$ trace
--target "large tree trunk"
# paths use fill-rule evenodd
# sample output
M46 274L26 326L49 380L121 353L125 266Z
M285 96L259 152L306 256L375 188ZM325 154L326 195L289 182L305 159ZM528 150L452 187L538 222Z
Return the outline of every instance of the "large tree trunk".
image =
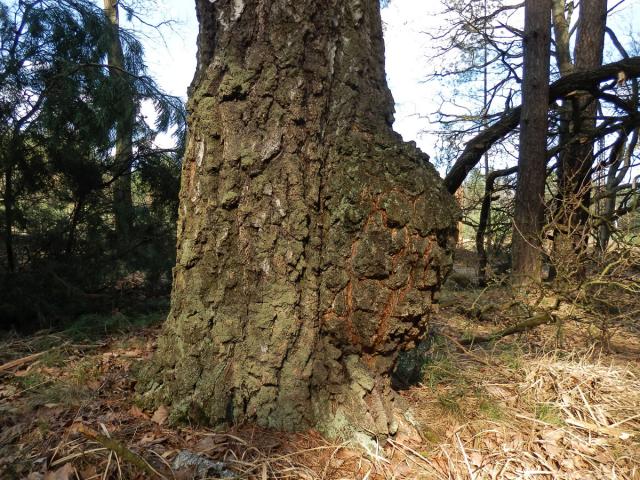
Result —
M594 160L594 142L591 138L596 127L597 100L587 92L578 92L564 103L564 118L562 124L561 141L577 137L579 141L574 141L559 155L558 170L558 203L555 217L558 227L554 237L554 246L555 256L562 261L558 264L560 273L564 276L581 274L580 261L580 253L586 248L589 234L587 229L591 192L591 172ZM574 66L572 71L581 72L592 70L602 64L607 11L607 0L591 0L581 3L578 23Z
M121 254L127 250L130 243L133 226L133 209L131 175L131 169L133 158L133 134L135 114L135 106L133 100L132 82L126 71L124 54L120 34L118 0L104 0L104 10L113 28L108 58L108 64L110 68L110 74L120 81L119 96L116 101L119 107L120 113L116 126L116 143L114 169L115 180L113 184L113 207L115 222L117 252Z
M423 336L443 279L450 268L457 209L425 155L392 131L393 101L385 81L383 41L378 1L306 0L266 0L224 1L196 0L200 25L198 67L190 93L189 137L182 179L177 266L174 272L172 307L152 366L142 387L148 400L172 405L173 416L211 423L250 422L285 430L316 426L330 436L348 436L354 429L385 435L397 429L388 377L400 350L412 347Z
M524 62L522 94L523 99L521 117L518 168L518 179L515 200L514 225L512 248L513 277L516 283L527 283L531 281L539 281L541 276L541 231L544 206L544 190L546 174L546 144L548 125L547 118L549 95L550 43L551 26L550 22L551 0L525 0L525 13Z

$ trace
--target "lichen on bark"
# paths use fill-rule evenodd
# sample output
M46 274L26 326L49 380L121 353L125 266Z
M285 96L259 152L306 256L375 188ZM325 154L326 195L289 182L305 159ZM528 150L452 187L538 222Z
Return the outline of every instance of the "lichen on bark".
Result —
M190 93L189 141L183 168L178 243L171 312L159 340L157 353L139 385L143 400L171 405L174 417L210 423L249 422L280 429L319 428L330 436L348 436L357 430L389 435L397 430L397 399L389 387L389 376L400 351L412 347L423 336L437 300L438 290L451 265L452 239L458 213L427 156L392 132L393 102L385 81L382 33L377 0L343 2L336 0L246 0L239 15L232 2L197 0L200 27L198 69Z

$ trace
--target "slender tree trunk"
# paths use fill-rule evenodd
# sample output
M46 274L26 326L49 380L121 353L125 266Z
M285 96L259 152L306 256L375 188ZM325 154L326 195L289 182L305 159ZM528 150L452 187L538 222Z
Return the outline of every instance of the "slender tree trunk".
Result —
M577 92L565 105L566 114L565 123L569 124L566 128L565 138L576 137L586 139L571 143L569 147L560 154L558 166L558 190L559 202L556 217L558 228L554 235L554 250L556 256L565 260L561 263L566 264L569 269L564 275L574 272L580 273L579 262L580 253L586 248L588 239L587 222L588 223L591 192L590 181L594 158L594 142L589 139L596 127L597 100L585 92ZM575 52L575 64L572 70L579 72L588 71L602 65L607 8L607 0L591 0L580 5Z
M604 187L605 195L600 216L600 223L598 229L598 247L601 252L605 252L609 243L612 231L612 226L615 219L614 215L616 207L617 187L621 184L631 167L631 158L638 143L640 129L636 128L633 132L629 144L627 145L628 136L625 131L621 133L618 140L612 148L611 159L609 163L609 168Z
M551 23L550 22L551 0L525 0L524 64L522 94L522 105L518 167L518 181L516 190L512 252L513 275L515 283L527 283L531 281L539 281L541 277L541 244L540 240L544 207L544 191L546 172L546 145L548 125L548 115Z
M570 47L570 37L569 22L566 15L566 0L552 0L553 27L555 43L555 56L561 76L565 76L573 72L573 62L571 58Z
M15 257L13 245L13 213L14 203L13 180L13 165L10 163L6 168L4 176L5 190L3 198L3 203L5 212L5 250L7 258L7 267L9 272L15 272Z
M120 35L118 0L104 0L104 10L113 27L112 39L109 51L108 60L111 75L121 80L120 97L116 100L121 110L116 126L116 141L114 173L116 178L113 184L113 205L116 233L116 245L119 253L127 251L133 227L133 210L131 176L131 169L133 158L133 135L135 111L131 81L126 72L124 55Z
M425 155L391 131L393 102L385 81L383 40L378 0L347 2L340 0L266 0L222 1L196 0L200 25L198 67L190 93L189 136L182 178L177 264L174 275L171 312L158 343L158 352L140 387L149 402L171 405L173 418L211 423L248 422L287 430L317 426L329 436L348 436L355 430L383 435L395 433L397 400L389 386L389 376L399 352L422 339L441 283L450 268L457 209Z
M68 235L67 239L66 252L67 255L72 255L75 247L76 239L77 228L79 223L84 205L84 196L82 195L77 198L74 204L74 207L71 215Z
M492 200L494 189L495 181L499 178L510 175L517 172L517 167L511 167L511 168L493 171L487 175L485 185L485 190L480 213L478 226L476 234L476 247L478 259L478 280L481 287L487 286L487 271L488 257L487 252L488 246L485 247L486 232L489 228L490 224L490 216Z

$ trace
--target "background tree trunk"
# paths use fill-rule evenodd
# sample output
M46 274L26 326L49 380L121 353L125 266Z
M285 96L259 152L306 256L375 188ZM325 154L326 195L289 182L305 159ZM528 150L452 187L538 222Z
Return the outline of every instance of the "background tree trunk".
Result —
M525 0L524 66L522 92L522 105L518 167L518 178L515 201L514 226L512 249L513 276L516 283L526 283L531 280L539 282L541 275L541 262L540 241L544 204L544 190L546 174L546 151L548 123L548 116L551 24L550 22L551 0Z
M5 169L4 178L5 187L3 197L4 214L5 218L4 235L5 250L7 259L7 268L9 272L14 272L16 267L15 263L15 258L13 242L13 210L14 206L13 189L13 165L9 164Z
M113 184L113 206L115 221L117 250L121 253L127 251L133 227L133 210L131 176L131 170L133 158L133 135L135 112L135 107L133 99L132 83L126 72L124 53L120 36L120 30L118 6L118 0L104 0L104 10L113 28L108 58L108 62L110 69L110 75L115 76L121 80L120 97L116 100L120 107L120 116L116 125L116 144L114 168L114 174L116 178Z
M486 235L489 225L491 208L494 192L494 186L497 179L510 175L517 172L517 167L512 167L507 169L495 170L487 174L485 181L485 189L481 207L476 235L476 247L478 262L477 274L479 286L484 287L487 285L487 275L488 257L487 252L488 246L485 246Z
M385 81L383 40L378 0L344 2L340 0L266 0L222 1L196 0L200 25L198 67L190 93L189 137L182 179L177 265L175 269L171 311L154 362L141 387L149 401L171 404L174 418L185 417L214 424L248 421L285 430L317 426L329 436L348 436L354 429L384 435L395 432L394 399L387 380L400 350L412 347L423 336L439 287L449 269L458 210L425 155L392 131L393 101Z
M569 267L569 271L580 274L579 255L586 247L588 239L587 223L589 216L591 190L590 185L594 156L593 132L596 128L597 100L587 92L578 92L564 103L565 117L563 124L566 131L561 134L561 141L577 137L579 141L574 141L559 155L558 170L558 211L555 216L559 229L554 235L554 249L556 257L564 259L562 264ZM578 22L573 71L578 72L588 71L602 65L607 11L607 0L593 0L581 3ZM565 276L570 272L560 272Z

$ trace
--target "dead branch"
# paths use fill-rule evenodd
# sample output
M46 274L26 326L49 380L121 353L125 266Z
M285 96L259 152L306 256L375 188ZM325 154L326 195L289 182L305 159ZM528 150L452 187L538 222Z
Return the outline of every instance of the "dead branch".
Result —
M497 340L513 334L525 332L541 325L549 324L555 322L555 320L552 315L547 312L544 312L533 316L515 325L485 336L481 335L474 336L470 338L464 338L457 341L462 345L470 345L478 343L485 343Z
M491 146L517 127L520 120L521 108L520 106L503 114L502 118L467 142L464 149L445 178L444 183L449 192L454 193L462 184L468 174L481 159ZM640 77L640 57L632 57L623 60L605 65L593 70L573 73L559 79L550 85L550 104L577 91L584 90L591 91L603 81L616 81L620 72L624 72L627 79Z
M8 362L0 366L0 374L13 369L34 361L42 356L48 352L43 350L43 352L39 352L31 355Z

